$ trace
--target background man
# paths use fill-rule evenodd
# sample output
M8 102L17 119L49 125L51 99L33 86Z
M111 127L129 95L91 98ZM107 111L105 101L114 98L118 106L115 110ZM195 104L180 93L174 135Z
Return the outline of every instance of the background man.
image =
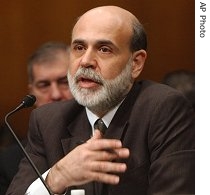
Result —
M69 60L69 48L66 44L58 42L47 42L37 49L30 57L28 61L28 77L29 83L28 85L30 93L36 96L36 106L38 107L50 102L58 101L67 100L72 98L68 85L67 76L67 72ZM14 144L1 152L0 157L0 194L4 195L13 177L16 173L18 169L19 162L23 156L22 152L18 145ZM26 141L24 139L23 143L24 145ZM5 131L10 132L6 129Z

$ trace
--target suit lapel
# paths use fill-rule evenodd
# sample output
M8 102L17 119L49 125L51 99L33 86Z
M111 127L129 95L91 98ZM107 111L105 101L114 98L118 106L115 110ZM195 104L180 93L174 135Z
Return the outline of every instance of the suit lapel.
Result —
M75 148L75 147L79 145L83 142L87 141L89 139L92 132L91 127L87 118L86 113L84 108L81 113L78 114L74 120L70 122L69 126L67 128L69 133L68 137L61 140L62 145L63 147L64 155L65 155Z
M130 114L132 110L132 106L133 106L139 91L139 86L135 84L134 85L131 90L128 94L127 96L120 106L110 124L110 125L105 134L105 138L109 138L118 139L122 141L123 142L125 135L126 135L129 124L129 120Z

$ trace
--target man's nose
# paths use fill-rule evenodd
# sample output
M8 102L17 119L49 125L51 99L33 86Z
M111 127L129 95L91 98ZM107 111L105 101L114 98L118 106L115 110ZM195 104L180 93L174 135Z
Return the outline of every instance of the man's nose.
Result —
M97 64L96 55L94 51L90 49L87 49L84 53L81 59L80 64L82 66L87 68L90 67L95 68Z
M51 86L51 97L52 101L58 101L62 100L62 92L57 83L52 83Z

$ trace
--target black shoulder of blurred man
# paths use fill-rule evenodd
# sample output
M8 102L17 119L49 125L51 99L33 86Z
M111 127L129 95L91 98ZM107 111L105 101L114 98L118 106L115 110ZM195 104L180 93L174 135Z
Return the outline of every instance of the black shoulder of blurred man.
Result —
M1 151L0 158L0 195L5 195L5 194L10 183L14 176L17 172L18 170L18 166L14 166L14 165L18 165L20 161L23 157L24 155L22 151L18 145L14 143L10 145ZM23 146L25 146L26 142L26 140L22 141Z

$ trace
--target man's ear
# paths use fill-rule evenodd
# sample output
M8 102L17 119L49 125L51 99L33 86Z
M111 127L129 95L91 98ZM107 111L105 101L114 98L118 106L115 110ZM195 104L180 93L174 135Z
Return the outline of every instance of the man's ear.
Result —
M133 53L132 71L132 78L135 79L139 76L143 69L144 65L147 55L146 51L144 50L139 50Z

